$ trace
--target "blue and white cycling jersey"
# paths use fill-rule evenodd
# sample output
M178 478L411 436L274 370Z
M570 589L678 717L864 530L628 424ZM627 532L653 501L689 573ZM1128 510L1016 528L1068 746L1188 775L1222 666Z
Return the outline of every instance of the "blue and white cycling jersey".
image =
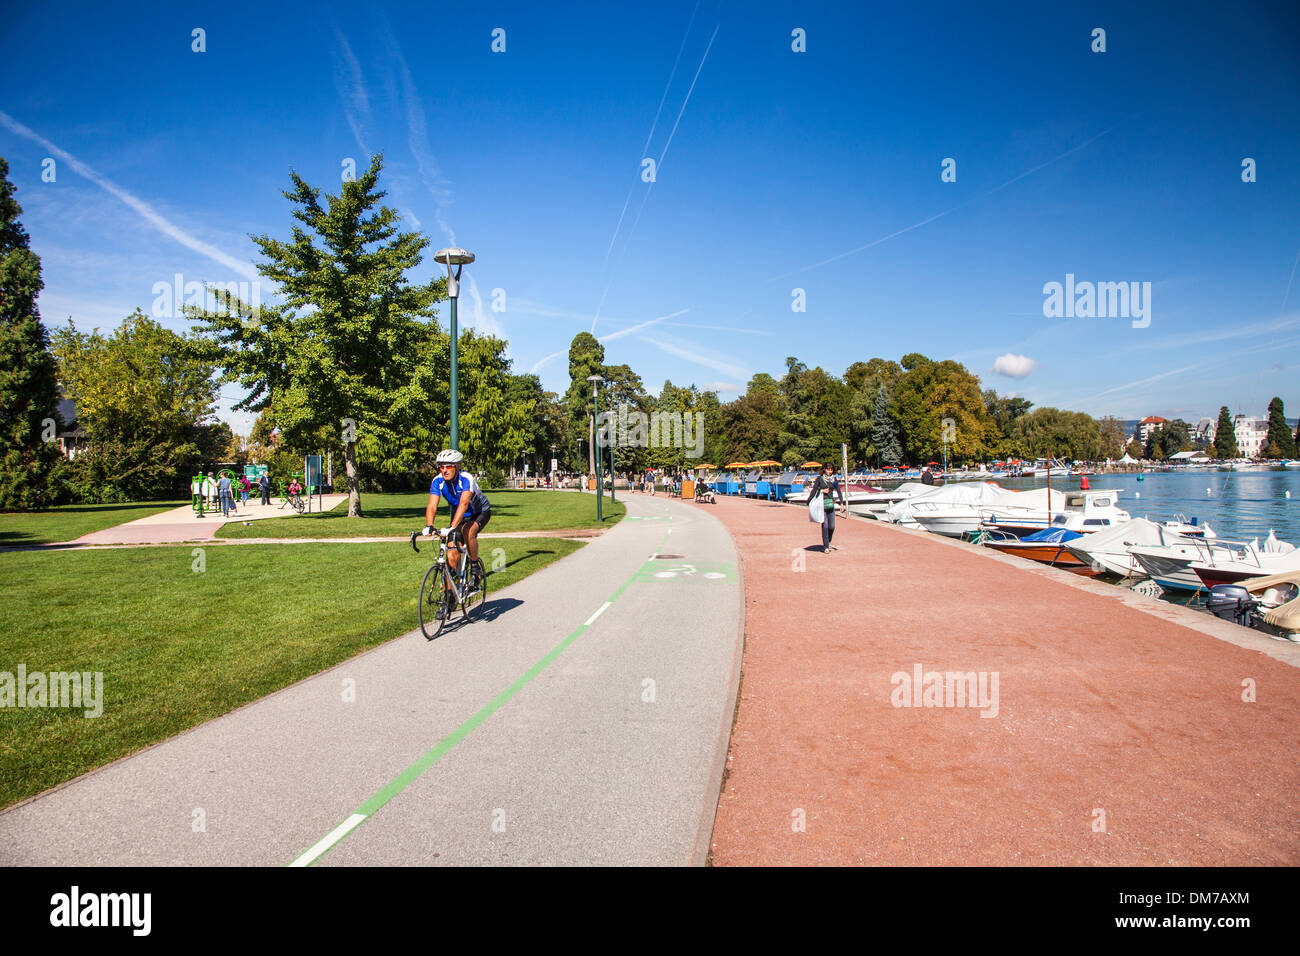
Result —
M449 483L440 476L433 479L430 489L430 495L439 495L447 501L450 506L453 518L460 501L461 495L467 490L471 492L471 497L464 516L466 518L476 517L490 509L490 503L472 474L461 471L454 482Z

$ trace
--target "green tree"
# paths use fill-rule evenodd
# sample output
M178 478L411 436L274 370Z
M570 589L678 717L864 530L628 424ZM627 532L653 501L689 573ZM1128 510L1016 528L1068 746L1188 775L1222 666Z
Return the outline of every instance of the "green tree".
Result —
M291 170L292 189L283 193L294 205L292 216L298 222L289 241L253 236L264 257L258 273L278 284L284 305L261 308L256 314L228 293L216 292L216 311L189 309L207 346L202 354L225 367L228 378L251 390L235 408L260 410L273 403L278 424L290 444L299 444L323 426L340 431L351 516L361 516L357 441L368 437L375 451L399 454L414 424L433 409L437 370L430 361L436 330L433 305L446 294L445 277L420 285L409 284L406 273L420 264L429 239L417 233L398 233L398 213L380 204L386 193L377 188L383 157L376 155L366 173L347 183L322 206L319 192Z
M533 408L525 401L509 401L510 362L505 356L505 341L466 330L462 335L458 352L460 376L464 397L464 410L460 420L461 445L468 463L496 477L523 453L528 443L533 416Z
M1239 458L1239 449L1235 437L1234 423L1227 407L1222 405L1218 418L1214 446L1214 455L1217 459L1224 460Z
M902 365L909 370L899 381L893 392L893 415L899 425L905 456L912 463L922 463L942 457L946 436L950 461L977 459L987 454L989 434L994 431L978 378L960 364L950 360L934 363L914 353L903 358Z
M1266 457L1275 458L1295 458L1297 453L1296 442L1285 419L1284 404L1280 397L1274 397L1270 402L1268 408L1268 432L1266 444L1275 450Z
M883 465L898 465L902 459L902 448L898 438L897 427L889 413L889 396L883 383L878 386L872 417L870 440L873 456Z
M638 445L629 444L629 435L619 433L620 422L628 422L628 431L633 430L634 412L646 413L649 406L649 397L646 393L641 378L627 364L614 366L603 366L599 372L605 380L602 386L601 403L602 413L610 413L606 434L613 440L615 468L620 472L636 471L644 467L646 449ZM607 444L603 449L605 467L609 466L610 452Z
M1103 459L1117 459L1123 456L1126 435L1123 423L1113 416L1107 416L1100 420L1101 442L1099 456Z
M569 467L575 470L583 466L589 473L593 473L595 468L592 415L593 411L592 384L586 379L593 374L603 375L605 354L603 345L589 332L580 332L572 340L569 351L569 363L570 385L563 398L570 425L566 457ZM584 442L587 450L585 467L579 456L579 445Z
M776 382L769 373L758 373L750 381L746 393L722 407L722 426L725 432L725 449L719 455L720 461L709 460L714 464L722 466L732 461L755 461L775 454L784 416L784 401Z
M77 407L79 424L87 431L88 448L78 455L72 466L72 479L78 499L111 502L166 497L186 487L189 474L205 462L211 465L231 462L233 436L228 426L213 419L218 393L215 367L195 355L192 343L137 310L108 338L95 331L80 334L71 324L55 332L52 345L65 386Z
M1015 420L1011 427L1013 445L1023 457L1056 457L1076 460L1095 461L1102 457L1102 430L1099 422L1084 413L1060 410L1052 407L1041 407ZM1133 457L1141 457L1144 451L1139 445Z
M1144 452L1143 445L1135 438L1130 440L1125 449L1125 454L1135 459L1140 459L1144 457Z
M777 441L780 460L787 466L796 466L807 460L834 461L839 459L841 443L848 440L850 420L850 392L841 380L831 376L819 367L812 370L792 356L787 361L787 373L778 385L785 400L785 414Z
M0 427L0 512L45 509L63 495L63 461L54 438L61 421L56 406L59 397L55 361L35 303L43 287L39 257L30 250L29 238L19 219L23 211L14 197L15 187L8 179L8 162L0 156L0 407L5 411Z

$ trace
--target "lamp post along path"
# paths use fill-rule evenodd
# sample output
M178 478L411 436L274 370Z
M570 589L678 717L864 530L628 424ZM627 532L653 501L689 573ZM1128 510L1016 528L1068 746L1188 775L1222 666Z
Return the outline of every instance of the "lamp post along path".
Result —
M446 248L435 253L433 259L447 266L448 276L448 296L450 304L450 447L454 450L459 450L458 417L458 319L457 310L460 278L463 265L476 261L474 254L459 248Z
M599 416L598 387L604 380L602 376L594 374L587 378L593 385L593 420L592 443L593 455L595 462L597 501L597 515L598 521L603 522L603 491L602 468L602 456L599 449L599 431L598 420Z

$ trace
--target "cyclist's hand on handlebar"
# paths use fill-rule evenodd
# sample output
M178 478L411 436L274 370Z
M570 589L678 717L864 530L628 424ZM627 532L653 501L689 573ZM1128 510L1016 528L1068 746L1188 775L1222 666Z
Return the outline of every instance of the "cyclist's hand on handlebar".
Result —
M426 526L418 533L421 535L427 537L432 535L433 531L432 526Z
M446 527L448 528L439 529L438 533L443 539L447 538L453 529L450 527Z

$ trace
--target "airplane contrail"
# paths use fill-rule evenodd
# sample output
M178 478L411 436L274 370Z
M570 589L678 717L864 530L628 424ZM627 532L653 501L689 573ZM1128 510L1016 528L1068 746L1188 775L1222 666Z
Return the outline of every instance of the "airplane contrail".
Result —
M655 175L657 176L677 128L681 120L720 27L720 21L715 27L708 44L695 73L664 148L655 166ZM627 249L656 180L651 180L623 246L623 252ZM613 280L611 276L593 318L591 330L593 334L599 318L599 313Z
M1077 152L1111 131L1113 126L1097 134L1077 146L1022 173L951 208L858 247L806 266L769 278L765 282L777 281L842 259L878 245L944 217L968 205L1002 190L1020 180Z
M696 4L690 19L668 80L645 144L640 154L642 158L646 155L658 123L665 102L677 69L701 1L697 0ZM606 253L604 264L608 264L608 259L618 235L632 195L636 188L635 180L628 193Z
M216 247L189 234L154 210L149 204L126 190L42 136L0 110L0 123L12 131L39 144L78 173L114 196L134 210L159 231L194 251L216 262L249 280L257 280L261 277L252 263L236 259Z

